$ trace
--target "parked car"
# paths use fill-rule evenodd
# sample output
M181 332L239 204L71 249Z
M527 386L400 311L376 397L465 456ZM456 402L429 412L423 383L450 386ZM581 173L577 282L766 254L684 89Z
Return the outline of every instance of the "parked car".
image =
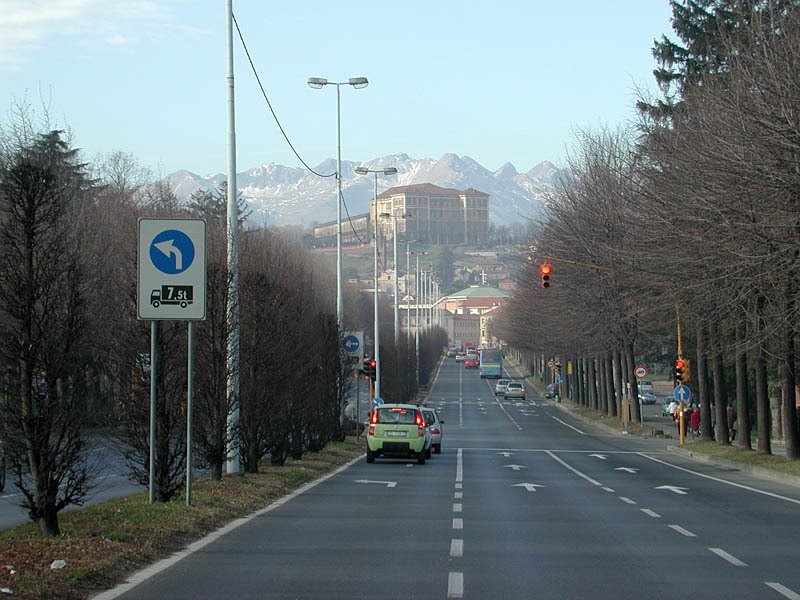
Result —
M642 380L638 381L638 392L645 392L655 394L653 382L650 380Z
M526 397L526 389L524 385L520 382L510 381L506 386L503 394L504 398L520 398L524 400Z
M558 385L554 383L546 385L545 392L545 398L548 399L555 398L558 387Z
M447 352L447 356L451 358L457 357L456 356L458 352L458 348L454 347L450 347Z
M457 352L455 356L455 361L458 362L464 362L466 359L466 355L462 352Z
M478 369L480 364L478 359L476 358L470 358L468 355L465 360L465 369Z
M638 395L640 403L644 405L655 405L657 402L657 398L655 394L651 392L642 392L640 391Z
M511 380L509 379L498 379L495 383L495 388L494 392L496 396L504 393L506 386Z
M431 408L423 407L422 410L423 417L431 433L431 445L435 453L441 453L443 433L443 427L444 421L439 419L437 411Z
M416 458L419 465L423 465L431 455L431 433L418 406L406 404L382 404L372 411L367 438L366 462L372 463L380 456Z

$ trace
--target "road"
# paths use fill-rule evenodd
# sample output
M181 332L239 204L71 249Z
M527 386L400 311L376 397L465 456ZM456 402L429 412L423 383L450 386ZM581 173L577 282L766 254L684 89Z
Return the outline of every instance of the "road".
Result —
M362 459L301 494L218 537L141 575L137 585L103 594L102 599L291 598L411 598L678 599L728 600L732 598L800 599L800 547L800 489L762 481L738 471L696 463L666 450L667 441L615 435L573 419L568 412L539 397L506 402L493 396L491 384L450 359L444 362L431 389L429 404L439 409L445 422L444 452L420 466L411 461L379 459L371 466Z

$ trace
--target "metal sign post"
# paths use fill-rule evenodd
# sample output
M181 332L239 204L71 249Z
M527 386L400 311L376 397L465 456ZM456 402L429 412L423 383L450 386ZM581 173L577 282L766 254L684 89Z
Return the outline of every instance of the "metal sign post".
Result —
M154 504L155 498L157 375L157 320L185 320L189 322L188 333L187 420L187 504L191 504L192 454L193 337L193 321L206 319L206 222L201 219L172 219L140 218L138 222L139 235L138 244L138 256L137 317L143 320L151 320L150 450L149 457L149 502Z

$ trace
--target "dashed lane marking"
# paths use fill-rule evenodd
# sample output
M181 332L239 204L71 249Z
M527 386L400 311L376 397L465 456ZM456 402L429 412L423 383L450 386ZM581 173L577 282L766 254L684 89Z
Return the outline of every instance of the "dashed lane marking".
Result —
M777 582L764 582L767 586L771 588L790 600L800 600L800 595L783 585Z
M452 529L459 530L463 529L463 518L453 518L452 521Z
M675 531L687 537L697 537L695 534L680 526L675 524L670 524L669 527Z
M651 517L655 518L659 518L662 516L661 515L651 510L652 509L648 509L642 508L641 511Z
M725 560L731 564L740 567L744 567L749 566L744 562L723 550L719 548L711 548L710 546L709 550L713 553L717 555Z
M463 557L463 539L451 539L450 557Z
M448 598L462 598L464 589L463 578L463 573L459 572L450 572L448 579Z

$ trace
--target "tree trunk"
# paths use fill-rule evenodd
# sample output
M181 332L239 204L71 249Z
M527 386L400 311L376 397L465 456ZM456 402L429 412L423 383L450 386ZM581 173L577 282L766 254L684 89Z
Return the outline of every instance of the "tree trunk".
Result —
M782 337L781 380L783 407L782 413L783 421L784 440L786 447L786 457L790 459L796 459L800 457L800 439L798 435L796 400L796 388L795 365L796 358L793 322L794 298L793 300L794 287L791 278L787 278L784 290L784 313L787 321L782 330Z
M626 363L625 378L629 385L632 411L631 420L635 423L641 423L641 413L638 401L638 386L634 375L635 363L634 351L632 342L626 343Z
M58 513L52 505L52 503L47 503L43 508L41 516L37 520L37 522L40 534L44 537L56 537L60 535L60 530L59 526Z
M770 401L768 389L767 366L764 348L764 342L760 337L763 326L760 313L758 317L759 340L756 352L755 363L755 376L758 431L757 450L759 454L772 454L771 449L770 433L771 429L771 416Z
M578 405L585 405L585 392L583 372L583 358L577 358L575 363L576 377L576 401Z
M615 393L618 400L618 414L621 418L625 413L625 406L623 382L623 362L621 352L618 350L614 352L613 359L614 363L613 367L614 371L614 383Z
M725 396L723 364L721 333L717 324L712 324L709 328L711 337L713 378L715 409L716 420L715 427L715 438L718 445L730 445L729 432L729 425L727 415L727 400Z
M714 439L712 424L712 416L709 392L708 369L706 360L707 352L707 341L705 325L699 321L697 325L697 366L696 370L697 374L698 399L700 406L701 412L700 435L703 440L709 441Z
M588 394L589 408L597 411L598 405L595 362L594 358L587 358L587 378Z
M604 361L606 388L606 394L608 401L608 416L617 417L617 405L614 392L613 375L613 355L609 352L605 357Z
M736 354L736 386L737 408L737 445L744 449L751 450L751 427L749 415L748 384L747 355L745 347L747 326L744 313L736 322L737 349Z

